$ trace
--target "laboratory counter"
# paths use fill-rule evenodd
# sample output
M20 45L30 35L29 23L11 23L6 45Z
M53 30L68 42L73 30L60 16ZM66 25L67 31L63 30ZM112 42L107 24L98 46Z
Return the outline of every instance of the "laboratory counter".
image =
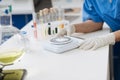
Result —
M20 60L21 61L14 63L16 64L3 68L6 69L26 69L27 71L27 75L26 73L25 78L24 80L108 80L109 78L109 46L106 46L93 51L91 50L85 51L78 48L70 51L59 54L58 54L44 50L42 46L41 45L42 41L37 41L30 37L33 35L31 35L32 31L31 26L33 22L32 21L26 25L22 30L27 31L28 36L29 34L30 41L30 45L29 43L30 49L24 55ZM103 29L103 30L87 34L82 34L80 37L86 38L100 35L109 33L109 28L105 25Z

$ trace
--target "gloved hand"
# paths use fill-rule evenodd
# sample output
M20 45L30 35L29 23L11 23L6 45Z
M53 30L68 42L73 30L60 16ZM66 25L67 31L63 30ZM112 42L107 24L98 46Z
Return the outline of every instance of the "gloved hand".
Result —
M55 37L61 37L65 35L69 36L75 32L75 26L73 25L71 25L66 27L63 29L59 31L61 32L58 32L58 35L57 33Z
M94 50L101 47L111 44L115 44L115 37L114 33L110 33L110 34L105 35L93 38L87 39L84 41L83 42L80 46L79 48L85 50Z

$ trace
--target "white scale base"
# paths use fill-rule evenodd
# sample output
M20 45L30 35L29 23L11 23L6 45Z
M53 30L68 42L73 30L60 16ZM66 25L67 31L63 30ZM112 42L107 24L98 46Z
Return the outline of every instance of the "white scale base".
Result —
M79 42L78 39L71 37L62 37L60 38L53 38L43 44L43 48L46 50L57 53L61 53L74 49L79 47L80 45L80 41L83 41L79 39Z

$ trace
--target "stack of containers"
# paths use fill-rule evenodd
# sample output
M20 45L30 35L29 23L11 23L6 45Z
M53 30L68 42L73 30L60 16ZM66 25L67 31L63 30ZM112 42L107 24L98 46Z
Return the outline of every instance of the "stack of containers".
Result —
M51 9L46 8L42 10L40 10L37 14L37 19L38 17L37 22L37 28L38 36L38 40L44 39L48 39L53 37L54 36L64 28L69 25L69 21L65 20L64 17L64 13L62 8L57 9L59 8L49 8Z

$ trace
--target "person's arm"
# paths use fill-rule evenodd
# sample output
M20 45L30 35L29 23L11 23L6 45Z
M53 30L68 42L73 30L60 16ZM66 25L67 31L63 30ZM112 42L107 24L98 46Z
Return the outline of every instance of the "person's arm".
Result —
M86 33L93 32L99 30L101 30L103 26L103 22L95 22L91 20L87 20L87 21L80 23L76 24L72 24L72 25L66 27L59 32L56 36L57 37L63 36L66 35L71 36L71 34L76 33L74 32L79 33Z
M86 33L95 31L100 30L102 29L103 23L101 22L95 22L91 20L86 20L88 21L82 22L84 23L74 24L75 30L75 32L80 33L78 32Z
M120 41L120 30L113 32L115 36L115 41L118 42Z

